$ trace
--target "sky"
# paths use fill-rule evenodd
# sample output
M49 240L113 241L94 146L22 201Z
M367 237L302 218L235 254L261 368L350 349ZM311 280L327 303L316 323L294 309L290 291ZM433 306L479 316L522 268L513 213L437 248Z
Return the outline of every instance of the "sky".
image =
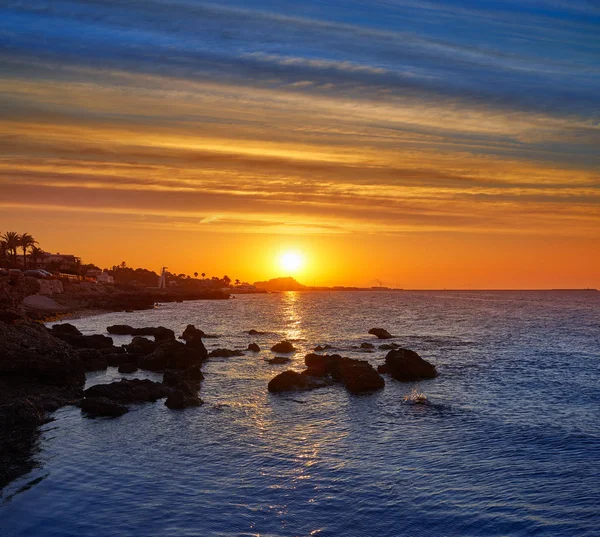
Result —
M103 267L121 263L158 270L164 265L178 273L203 273L250 281L288 275L276 260L287 251L299 252L305 261L294 277L309 285L385 285L406 288L600 288L600 3L596 1L536 0L494 1L338 0L270 1L120 0L28 2L6 0L0 6L0 231L30 232L46 251L72 253Z

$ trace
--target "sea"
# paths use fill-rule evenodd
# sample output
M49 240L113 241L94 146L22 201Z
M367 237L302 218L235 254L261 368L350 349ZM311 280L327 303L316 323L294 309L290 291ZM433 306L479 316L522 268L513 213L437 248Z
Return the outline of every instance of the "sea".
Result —
M88 419L75 407L60 408L42 431L37 469L3 489L0 501L0 535L4 537L288 536L383 537L414 536L600 536L600 292L468 292L367 291L363 292L296 292L236 296L230 300L162 304L150 311L111 313L71 321L85 334L105 333L108 325L166 326L181 334L188 323L218 337L204 340L207 348L244 349L253 341L263 350L239 357L210 359L203 365L202 407L171 411L161 401L134 406L128 414L115 419ZM368 395L352 395L339 385L302 393L269 394L267 381L286 369L303 370L305 355L318 345L332 345L332 352L382 365L387 352L367 330L381 326L396 336L392 341L415 351L438 368L439 376L431 380L404 383L385 377L385 389ZM269 365L272 344L288 338L298 349L289 365ZM146 371L124 376L111 369L88 375L87 386L132 377L160 380L160 376ZM129 337L114 337L116 344L128 343ZM359 349L362 343L374 343L375 349ZM267 334L249 337L250 328Z

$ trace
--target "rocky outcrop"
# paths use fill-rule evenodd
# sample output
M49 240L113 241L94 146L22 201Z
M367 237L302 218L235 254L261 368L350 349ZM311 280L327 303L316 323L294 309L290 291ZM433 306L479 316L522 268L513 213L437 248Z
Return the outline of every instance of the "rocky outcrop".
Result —
M10 324L0 323L0 489L11 480L32 468L33 464L32 455L38 433L38 426L46 421L46 412L53 411L66 404L74 404L81 396L85 377L84 366L81 359L76 351L51 335L47 329L34 323Z
M248 351L253 352L260 352L260 350L261 350L259 345L255 343L250 343L247 348Z
M0 277L0 308L4 311L11 312L19 316L23 314L22 302L28 296L37 294L40 288L39 284L39 280L29 277L24 277L20 274L17 278Z
M161 326L157 327L150 327L134 328L128 325L114 325L107 327L108 334L121 335L144 336L153 336L156 342L175 340L175 334L173 330Z
M271 351L278 353L282 353L285 354L294 352L297 350L293 345L292 343L286 340L285 340L272 346Z
M84 394L86 398L94 398L101 397L121 403L130 403L153 402L170 394L170 390L162 384L145 379L134 379L128 380L124 379L110 384L95 385L85 390Z
M82 411L89 417L118 417L128 412L128 407L105 397L90 397L82 400L79 404Z
M73 347L80 349L109 349L113 347L113 341L110 337L98 334L90 335L74 335L63 333L56 333L53 331L53 335Z
M433 378L437 376L437 371L434 365L420 357L417 353L411 350L402 348L390 351L386 356L385 361L385 366L380 366L380 372L388 373L397 380L402 381L410 381Z
M267 332L255 330L256 329L250 329L247 333L252 336L263 335L267 334Z
M368 333L376 336L377 338L382 339L389 339L394 337L386 330L382 328L373 328L368 331Z
M206 337L206 335L202 330L198 329L193 325L187 325L187 326L183 333L181 337L184 341L187 341L192 339L197 336L202 337L200 338Z
M332 381L324 378L314 377L289 370L279 374L270 381L268 385L268 391L272 393L278 393L292 391L305 391L328 386L332 384Z
M175 340L165 342L157 346L155 350L148 355L139 357L138 364L140 368L155 371L163 371L166 369L186 369L191 367L200 365L207 358L208 354L200 338L197 336L191 340L184 344Z
M51 333L56 336L60 335L75 336L81 336L82 334L80 330L73 325L69 323L64 323L60 324L54 324L51 328Z

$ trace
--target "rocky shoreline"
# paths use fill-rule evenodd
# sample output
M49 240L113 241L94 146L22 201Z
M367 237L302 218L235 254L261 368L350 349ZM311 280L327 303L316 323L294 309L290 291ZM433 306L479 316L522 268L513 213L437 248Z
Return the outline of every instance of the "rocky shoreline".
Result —
M133 327L125 324L106 327L108 334L84 335L74 326L68 323L55 324L50 329L19 314L19 302L35 287L28 282L22 282L11 290L10 300L3 303L5 307L0 313L0 490L13 480L35 467L35 455L40 426L48 421L50 413L65 405L78 405L86 417L118 417L128 412L130 406L164 399L166 407L176 410L203 405L198 393L204 376L201 369L204 362L212 357L231 357L260 352L261 348L255 341L244 351L219 348L208 353L202 340L211 336L190 324L179 337L170 329L163 327ZM369 362L330 354L309 353L305 358L306 370L300 372L289 370L276 375L266 388L272 393L307 390L341 384L352 394L372 393L385 387L384 373L402 382L437 376L436 368L413 351L401 348L392 342L379 347L388 350L384 364L375 369ZM140 369L162 374L162 382L127 378L84 390L86 372L105 370L109 367L117 367L124 376ZM297 350L291 342L282 341L270 347L275 357L267 361L272 364L286 364ZM115 346L110 334L133 336L130 344ZM394 337L379 333L372 333L383 340ZM259 336L264 333L250 329L249 334ZM314 350L321 352L330 347L319 347Z

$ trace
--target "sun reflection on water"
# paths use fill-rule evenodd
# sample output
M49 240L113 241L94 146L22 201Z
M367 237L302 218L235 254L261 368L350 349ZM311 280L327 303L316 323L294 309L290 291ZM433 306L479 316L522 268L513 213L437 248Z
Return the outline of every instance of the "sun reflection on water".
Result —
M304 333L302 325L302 316L300 312L299 293L295 291L288 291L282 294L282 310L283 316L286 322L286 338L289 340L298 340L303 339Z

